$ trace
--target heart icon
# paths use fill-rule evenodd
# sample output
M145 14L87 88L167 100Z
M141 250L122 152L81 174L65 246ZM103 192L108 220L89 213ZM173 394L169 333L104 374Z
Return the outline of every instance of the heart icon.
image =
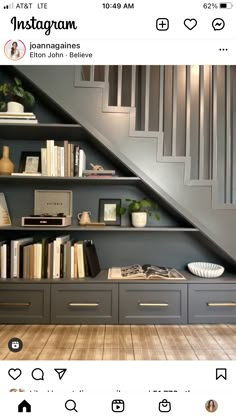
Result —
M184 21L184 25L190 30L192 30L195 26L196 28L197 22L197 20L193 18L191 19L187 18L189 19L185 19Z
M21 376L22 372L21 370L17 368L18 369L12 369L14 368L10 369L9 369L8 373L10 377L14 380L18 379Z

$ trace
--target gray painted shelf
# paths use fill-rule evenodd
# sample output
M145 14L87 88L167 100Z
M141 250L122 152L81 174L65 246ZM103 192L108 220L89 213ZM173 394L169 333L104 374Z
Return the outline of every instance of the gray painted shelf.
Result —
M58 283L63 284L63 283L70 284L93 283L116 283L123 284L130 283L134 284L136 283L163 284L207 284L211 285L216 283L220 284L231 283L236 283L236 274L225 272L221 277L209 279L210 278L202 278L192 275L189 271L185 270L178 270L185 276L186 280L162 280L146 279L148 280L140 279L129 279L123 280L119 279L113 280L107 280L108 270L102 270L95 278L89 277L78 279L68 279L64 278L56 279L18 279L14 278L10 279L0 279L0 283L18 284L21 283L39 283L54 284Z
M44 176L31 176L25 175L27 176L19 175L5 176L1 175L0 180L8 182L14 182L18 181L25 182L34 180L35 181L50 181L71 182L81 184L95 184L108 185L112 184L119 185L134 185L140 183L140 178L136 177L123 177L101 178L97 177L97 178L73 177Z
M11 226L4 226L0 228L0 232L1 230L8 231L24 231L28 230L33 231L79 231L114 232L128 231L131 232L153 232L157 231L162 232L199 232L199 229L195 228L183 227L169 227L171 226L165 227L166 226L160 227L156 227L154 226L150 227L136 228L129 226L88 226L87 227L83 226L79 226L57 227L44 227L46 226L38 227L33 227Z
M78 124L32 124L26 123L28 124L0 124L1 133L1 137L7 139L18 141L23 140L32 140L32 138L35 140L41 140L44 138L55 138L55 130L57 130L56 140L63 140L68 137L68 134L72 135L76 135L78 140L82 138L87 134L84 128Z

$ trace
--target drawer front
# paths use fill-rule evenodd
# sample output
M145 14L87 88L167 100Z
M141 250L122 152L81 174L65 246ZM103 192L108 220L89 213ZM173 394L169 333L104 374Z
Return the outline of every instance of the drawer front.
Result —
M187 322L187 285L169 284L148 284L127 284L119 285L119 324L181 324Z
M9 324L40 324L49 323L50 319L50 285L28 284L24 284L0 284L0 323Z
M230 284L207 284L199 285L193 284L195 285L189 285L189 323L236 323L236 285Z
M90 284L84 285L86 284L74 285L72 284L52 285L51 292L51 322L57 324L117 324L118 320L118 286L115 284Z

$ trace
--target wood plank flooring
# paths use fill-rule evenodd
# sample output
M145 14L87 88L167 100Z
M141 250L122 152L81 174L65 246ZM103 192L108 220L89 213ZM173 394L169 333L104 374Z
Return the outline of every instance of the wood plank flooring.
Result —
M135 325L76 325L0 325L0 360L236 360L236 325L229 325L224 324L220 325L143 325L139 326ZM9 339L15 337L21 338L23 342L23 350L17 354L9 351L7 346Z

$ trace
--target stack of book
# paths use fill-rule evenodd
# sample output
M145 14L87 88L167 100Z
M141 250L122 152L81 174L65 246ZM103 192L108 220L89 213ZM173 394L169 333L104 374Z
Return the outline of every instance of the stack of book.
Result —
M7 112L0 112L0 124L37 124L38 122L35 115L33 113L29 112L22 112L17 113Z
M83 176L87 178L111 178L115 176L115 170L97 170L91 169L93 170L83 170Z
M86 166L86 156L84 150L77 145L72 144L65 140L63 146L56 145L54 140L46 140L46 148L41 148L41 171L43 176L69 176L82 177L83 171Z
M95 246L91 240L81 241L70 240L70 236L66 235L61 237L47 238L35 243L33 237L22 238L15 240L11 240L9 244L5 241L0 242L0 274L2 279L10 278L39 279L43 278L52 279L62 278L73 279L83 278L88 276L95 277L100 271L100 266Z

